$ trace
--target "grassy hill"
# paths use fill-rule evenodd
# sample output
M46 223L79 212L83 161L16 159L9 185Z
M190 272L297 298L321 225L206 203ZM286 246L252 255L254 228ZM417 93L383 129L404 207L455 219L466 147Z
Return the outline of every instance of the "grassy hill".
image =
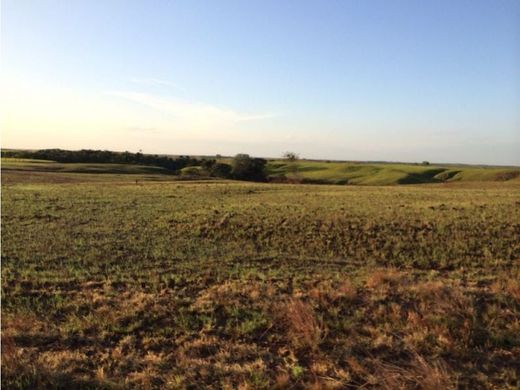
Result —
M152 166L129 164L92 163L61 163L45 160L9 158L2 158L2 171L24 171L47 172L78 173L120 174L171 174L171 172L164 168Z
M273 179L285 177L311 183L374 185L411 184L451 182L452 181L491 181L520 180L520 168L502 167L487 167L444 165L425 165L382 163L327 162L308 161L304 160L292 163L282 160L273 160L268 163L268 174Z
M459 165L423 165L400 163L331 162L302 160L292 163L282 160L270 160L267 165L268 180L324 184L381 185L439 183L462 181L520 181L520 167L490 167ZM59 173L110 174L154 175L156 179L172 177L173 172L161 167L145 165L101 163L61 163L45 160L10 158L2 157L2 172L30 172L35 173L55 172ZM194 176L204 176L204 172L201 167L191 166L181 170L182 177ZM231 159L221 159L220 162L231 164Z

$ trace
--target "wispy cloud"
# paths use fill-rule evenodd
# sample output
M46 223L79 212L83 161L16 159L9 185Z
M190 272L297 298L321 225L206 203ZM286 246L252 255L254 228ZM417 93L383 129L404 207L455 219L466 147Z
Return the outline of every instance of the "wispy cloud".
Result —
M170 81L156 78L133 78L129 80L135 84L151 86L164 86L174 88L181 91L185 91L186 90L175 83Z
M261 120L271 118L276 115L268 113L258 114L251 114L241 113L231 109L218 107L207 103L193 102L181 99L168 98L160 96L138 92L120 91L108 91L107 94L113 96L141 104L170 115L176 120L195 129L210 128L216 128L228 126L241 122Z
M128 126L123 128L123 130L130 132L137 133L142 133L146 134L153 133L158 133L159 131L156 127L152 127L134 126Z

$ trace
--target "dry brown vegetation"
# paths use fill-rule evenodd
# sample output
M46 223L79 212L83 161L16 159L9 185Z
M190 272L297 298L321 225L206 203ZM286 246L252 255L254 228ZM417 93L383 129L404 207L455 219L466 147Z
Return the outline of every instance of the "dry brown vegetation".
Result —
M315 313L312 307L301 300L296 298L291 298L278 309L283 313L283 324L286 329L288 337L294 347L299 348L308 349L315 352L319 347L324 331L323 326L317 318Z

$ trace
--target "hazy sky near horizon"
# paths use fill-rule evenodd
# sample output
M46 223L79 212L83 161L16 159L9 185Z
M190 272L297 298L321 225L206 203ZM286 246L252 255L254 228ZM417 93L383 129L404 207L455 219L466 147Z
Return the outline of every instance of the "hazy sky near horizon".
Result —
M510 164L520 165L520 0L435 0L253 1L12 0L2 0L1 16L2 148L89 148L177 154L235 154L240 152L275 158L288 149L308 158Z

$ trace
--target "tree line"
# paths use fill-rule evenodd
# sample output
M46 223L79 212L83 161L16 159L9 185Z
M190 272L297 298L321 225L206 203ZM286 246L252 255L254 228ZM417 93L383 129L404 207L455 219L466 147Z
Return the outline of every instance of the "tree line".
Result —
M1 155L5 157L33 159L48 160L63 163L105 163L145 165L161 167L178 174L186 167L200 167L199 173L208 176L240 180L261 181L266 180L265 168L267 161L261 158L253 158L246 154L237 154L229 164L210 158L198 158L187 156L172 157L140 153L122 152L116 152L104 150L91 150L85 149L77 151L58 149L44 149L35 151L19 150L2 150Z
M187 156L182 156L175 158L164 156L144 154L139 152L138 153L124 152L116 152L104 150L93 150L85 149L77 151L73 151L60 149L44 149L33 151L6 151L2 150L2 157L10 157L34 159L49 160L64 163L109 163L126 164L149 165L157 166L174 171L181 169L187 166L197 165L201 162L194 158Z

